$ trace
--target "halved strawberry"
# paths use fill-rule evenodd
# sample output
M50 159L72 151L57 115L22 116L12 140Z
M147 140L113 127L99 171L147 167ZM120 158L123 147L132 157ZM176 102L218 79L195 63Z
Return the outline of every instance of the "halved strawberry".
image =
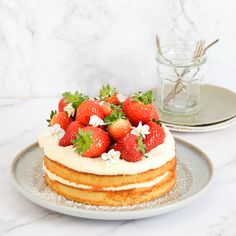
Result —
M80 124L76 121L75 121L71 123L66 130L64 135L59 142L59 145L62 146L66 146L73 145L72 140L74 140L76 138L76 134L78 133L79 128L85 127L84 126Z
M157 146L163 143L164 142L165 134L163 127L159 126L161 125L155 122L151 121L146 124L149 126L149 131L150 133L146 135L144 141L143 141L146 147L146 151L148 152L150 151Z
M129 162L135 162L140 161L145 154L146 153L145 149L145 145L143 143L142 136L138 137L135 135L129 133L123 138L118 141L113 147L114 150L119 151L120 151L121 155L121 159L123 159Z
M133 125L138 125L139 121L140 121L145 124L146 123L153 119L159 120L157 119L159 119L157 111L153 105L151 104L153 100L152 95L152 91L149 91L145 93L144 94L140 92L133 95L133 96L126 98L125 102L123 104L122 108L124 112L132 124Z
M101 129L96 127L88 126L83 128L79 128L79 130L77 134L76 133L76 137L77 138L72 141L74 145L73 146L75 147L75 151L82 155L82 156L95 158L93 157L100 157L102 153L106 151L110 144L110 139L107 133Z
M76 120L81 124L85 125L85 126L89 124L90 118L93 115L95 115L101 118L102 119L104 119L104 116L103 111L98 101L92 100L87 100L83 102L78 106L76 114Z
M123 137L128 133L130 133L131 129L131 125L129 121L125 116L125 115L119 107L116 107L111 114L105 118L105 122L109 125L107 125L107 130L110 136L115 140L117 140Z
M121 104L120 103L117 97L118 91L117 93L116 88L111 88L109 84L105 85L107 86L103 86L100 90L100 92L99 96L101 100L111 104L117 105Z
M61 128L65 130L66 130L73 120L73 119L67 116L69 115L65 112L58 112L58 113L55 111L51 111L50 118L51 119L47 120L49 122L49 126L52 126L57 123L60 124Z

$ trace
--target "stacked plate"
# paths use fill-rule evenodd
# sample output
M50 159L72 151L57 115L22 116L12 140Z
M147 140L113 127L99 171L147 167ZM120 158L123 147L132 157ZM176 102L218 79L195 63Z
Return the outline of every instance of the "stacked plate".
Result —
M201 110L198 114L189 116L175 116L162 112L159 108L159 113L160 119L169 129L173 131L188 132L205 132L217 130L225 128L230 126L236 123L236 93L224 88L216 86L210 85L202 85L201 92ZM158 96L159 92L157 90L153 90L153 93L156 99L156 105L158 109L160 100Z

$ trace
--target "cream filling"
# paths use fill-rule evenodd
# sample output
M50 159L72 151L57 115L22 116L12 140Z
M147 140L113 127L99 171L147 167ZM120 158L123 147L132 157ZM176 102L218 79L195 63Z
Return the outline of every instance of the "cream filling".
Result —
M139 188L146 188L151 187L157 184L163 180L163 179L169 175L169 172L167 171L162 175L148 182L139 183L135 184L130 184L117 187L106 187L101 189L101 190L106 191L117 191L134 189ZM65 185L77 188L84 189L93 189L93 187L91 186L80 184L75 183L64 179L59 176L56 175L50 171L44 166L44 170L47 175L49 178L50 179L56 181Z
M165 133L165 138L164 143L151 150L148 154L148 158L143 157L140 161L136 162L128 162L124 160L120 159L115 163L108 165L101 157L95 158L87 158L82 156L75 152L73 146L62 147L58 145L58 141L49 136L47 130L42 131L39 138L39 144L44 150L45 155L50 159L59 163L67 167L76 171L93 174L100 175L131 175L141 173L149 170L158 168L164 165L169 161L175 157L175 142L173 137L169 131L166 127L164 127Z

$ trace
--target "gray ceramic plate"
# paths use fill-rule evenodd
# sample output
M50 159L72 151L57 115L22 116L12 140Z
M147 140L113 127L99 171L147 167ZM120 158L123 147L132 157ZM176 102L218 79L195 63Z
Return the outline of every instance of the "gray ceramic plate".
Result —
M43 152L39 147L37 143L31 145L18 154L12 164L12 178L15 186L19 192L31 201L41 206L57 212L73 216L93 219L120 220L145 218L163 214L169 212L179 209L194 200L207 190L212 179L213 173L213 168L211 162L205 154L196 147L178 138L175 138L177 151L177 182L175 187L172 191L161 198L142 204L126 207L100 207L73 202L66 199L53 192L45 185L43 176L42 163L42 158Z
M197 126L187 126L175 125L162 122L169 128L169 130L173 131L182 132L209 132L223 129L233 126L231 125L236 125L236 117L234 117L230 119L225 121L209 125Z
M199 126L212 124L220 122L227 120L236 116L236 93L224 88L216 86L205 84L207 85L202 85L201 92L201 110L198 114L189 116L175 116L162 112L158 108L159 117L160 115L160 120L166 123L177 125L190 126ZM160 94L158 90L154 88L153 92L156 99L155 105L159 108L159 103L160 99L158 95Z

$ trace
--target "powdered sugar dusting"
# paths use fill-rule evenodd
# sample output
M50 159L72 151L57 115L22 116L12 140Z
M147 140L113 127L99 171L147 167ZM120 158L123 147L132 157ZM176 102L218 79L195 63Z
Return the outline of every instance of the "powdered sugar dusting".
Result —
M27 170L26 168L29 183L27 185L28 191L32 193L36 196L43 200L47 201L53 204L65 206L82 210L97 211L125 211L147 209L156 208L168 205L177 202L183 198L185 193L187 193L192 183L192 178L190 168L187 164L184 164L179 161L177 163L177 180L175 188L163 197L154 200L146 203L131 206L119 207L97 206L84 204L75 202L67 199L61 196L54 192L45 184L43 167L42 163L42 159L32 159L31 164Z

